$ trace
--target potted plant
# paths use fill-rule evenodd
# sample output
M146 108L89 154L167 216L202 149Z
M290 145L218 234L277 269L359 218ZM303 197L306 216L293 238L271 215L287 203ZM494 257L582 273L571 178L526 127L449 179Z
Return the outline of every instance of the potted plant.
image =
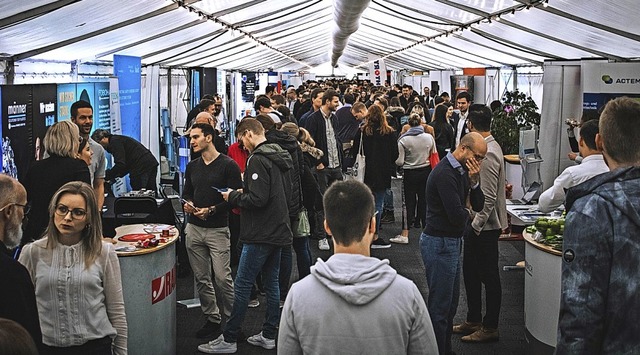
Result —
M504 155L514 154L518 154L519 144L519 131L524 128L529 129L540 124L540 116L537 105L532 98L517 90L513 91L506 91L502 99L502 106L494 111L491 130L493 136L500 145Z

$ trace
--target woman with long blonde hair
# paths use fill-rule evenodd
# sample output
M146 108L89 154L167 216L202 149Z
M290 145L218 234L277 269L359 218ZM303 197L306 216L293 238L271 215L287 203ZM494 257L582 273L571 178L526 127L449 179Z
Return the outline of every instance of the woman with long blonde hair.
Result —
M119 262L112 244L102 242L102 226L94 191L88 184L78 181L66 183L55 193L49 205L49 219L44 238L25 246L18 260L28 269L34 284L43 339L46 354L127 354L127 328Z
M44 146L48 157L42 160L34 162L27 172L24 181L28 202L31 206L31 210L28 216L29 220L22 241L23 245L30 241L39 239L47 228L49 202L56 191L67 182L76 181L91 183L89 168L85 162L77 158L80 141L84 139L80 137L78 127L70 121L60 121L49 127L44 138Z

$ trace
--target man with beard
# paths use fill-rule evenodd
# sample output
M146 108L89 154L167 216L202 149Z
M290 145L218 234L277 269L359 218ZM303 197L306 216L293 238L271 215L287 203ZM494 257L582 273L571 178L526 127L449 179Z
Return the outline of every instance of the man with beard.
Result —
M337 119L334 113L337 109L339 104L339 94L335 91L330 89L326 91L322 97L322 105L319 110L312 114L306 127L316 144L316 148L320 149L324 153L316 167L318 182L322 195L334 181L343 180L341 165L342 159L342 144L338 138L337 133L338 124ZM319 241L319 250L329 250L328 238L324 238Z
M85 140L88 140L91 149L93 153L89 167L92 186L94 190L99 210L101 210L104 203L104 187L106 164L105 152L103 147L89 136L93 127L93 110L91 104L85 101L80 100L72 104L71 109L71 121L78 126L80 136Z
M480 134L473 132L464 136L455 151L446 155L431 172L427 181L426 192L427 214L425 227L420 237L420 249L426 272L426 279L430 291L427 304L437 341L440 355L449 354L451 350L451 337L454 317L457 311L461 268L460 257L463 233L471 214L469 206L476 212L482 211L484 204L484 195L480 185L479 177L481 161L485 159L488 145Z
M27 330L39 348L42 348L42 339L35 296L34 287L26 268L11 257L10 250L18 246L22 237L22 223L24 216L28 211L26 190L18 181L5 174L0 174L0 318L6 318L17 322Z
M212 268L216 286L222 293L224 313L228 319L230 315L234 297L230 263L230 235L228 224L229 203L223 200L222 195L216 189L232 188L237 189L243 187L239 167L231 158L217 151L213 143L214 129L212 125L204 123L195 123L190 132L190 142L195 152L201 153L200 158L191 161L186 168L183 198L187 201L184 205L184 211L193 215L185 229L187 251L194 274L203 312L207 317L206 323L195 335L200 338L219 335L221 318L211 273Z

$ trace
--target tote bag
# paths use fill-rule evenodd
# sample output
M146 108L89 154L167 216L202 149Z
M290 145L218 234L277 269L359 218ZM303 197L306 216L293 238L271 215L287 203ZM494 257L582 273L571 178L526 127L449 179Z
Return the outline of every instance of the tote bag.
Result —
M352 171L352 176L354 180L364 183L365 167L366 166L365 157L363 149L363 133L361 132L359 147L359 149Z

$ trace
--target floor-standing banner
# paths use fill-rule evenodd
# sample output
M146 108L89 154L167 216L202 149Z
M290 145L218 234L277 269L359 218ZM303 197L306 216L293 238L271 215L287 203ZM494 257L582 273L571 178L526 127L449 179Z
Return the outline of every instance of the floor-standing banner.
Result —
M93 130L98 129L109 129L111 124L110 119L110 82L99 82L95 84L95 97L93 105L93 119L94 121Z
M2 135L2 172L20 180L23 179L27 171L31 160L27 118L31 110L31 85L13 85L2 87L1 107Z
M140 72L141 68L141 58L132 56L114 55L114 75L118 77L120 109L122 131L122 135L128 136L140 141L141 135L141 91L141 76Z
M48 128L56 122L57 110L57 84L43 84L41 85L32 85L32 92L33 111L32 119L31 131L29 139L31 143L33 158L35 160L40 160L44 158L45 149L44 148L44 137Z

